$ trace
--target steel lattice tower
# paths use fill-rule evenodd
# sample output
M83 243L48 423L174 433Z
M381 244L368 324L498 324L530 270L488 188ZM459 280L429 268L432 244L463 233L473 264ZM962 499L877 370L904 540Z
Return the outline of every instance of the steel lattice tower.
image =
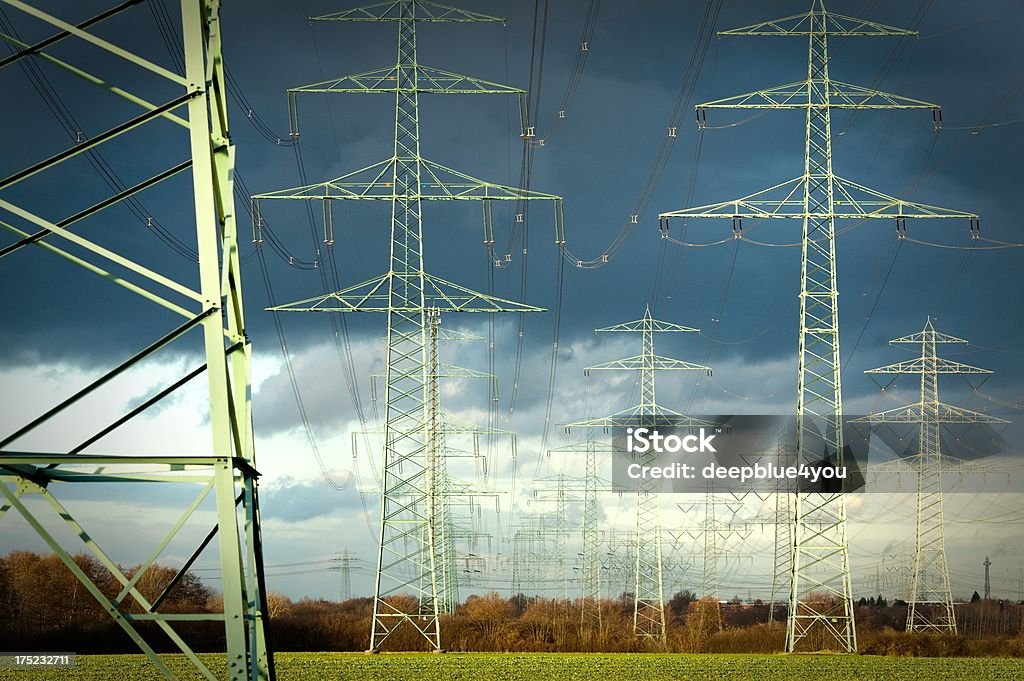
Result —
M726 545L731 539L734 543L742 543L748 539L750 530L743 521L735 522L736 517L743 507L743 500L733 495L727 496L714 493L710 486L700 501L677 504L679 509L686 514L696 509L702 509L702 519L684 531L685 536L692 541L700 541L702 546L703 575L702 573L703 587L702 598L713 598L716 602L720 601L719 578L719 566L729 555ZM717 629L721 628L720 611L716 610L715 615L718 619ZM722 508L729 514L730 520L722 520L722 513Z
M698 332L698 329L652 319L648 306L642 319L598 329L597 333L610 332L640 333L642 339L641 354L589 367L584 371L617 370L638 371L640 386L640 404L606 417L592 418L568 424L566 428L579 427L608 429L617 427L642 426L652 427L670 421L675 425L713 425L705 422L699 422L658 404L656 400L655 377L657 371L711 371L708 367L655 354L654 333ZM638 489L636 511L636 542L634 580L634 631L636 635L666 643L664 603L664 572L660 500L650 481L645 479L646 488ZM647 466L654 454L649 452L640 463Z
M776 604L781 594L788 591L788 583L792 570L793 496L786 487L786 482L780 480L777 485L774 500L775 504L773 530L773 567L771 591L769 602L768 623L771 624L774 620ZM777 451L781 465L783 452L796 450L792 445L792 439L795 435L792 429L780 428Z
M836 274L835 223L837 219L893 218L903 236L906 218L965 218L973 230L978 216L891 197L833 173L832 154L831 109L932 109L936 125L940 120L937 105L831 79L828 40L830 36L911 36L917 32L827 12L823 0L814 0L809 12L720 32L719 35L804 37L808 40L807 79L797 82L697 105L698 127L703 127L707 108L742 109L797 109L805 111L804 170L801 176L745 197L715 204L660 214L663 239L668 237L668 221L673 218L731 218L735 237L742 238L742 219L789 218L802 222L802 249L798 354L797 449L800 462L820 461L823 454L842 466L844 453L841 424L842 415ZM846 508L843 494L796 494L794 509L793 555L787 633L787 650L794 653L811 633L820 632L845 652L857 650L846 529Z
M586 449L583 531L582 544L583 561L581 580L581 627L585 630L590 623L599 628L601 623L601 564L600 560L601 536L598 528L600 511L598 496L597 463L597 447L592 430L588 430Z
M607 454L614 451L610 444L599 442L594 438L594 428L587 428L585 440L554 448L548 452L578 456L581 452L585 458L582 490L583 494L582 544L580 557L579 578L581 602L581 631L601 626L601 614L602 565L601 558L602 532L599 528L600 507L598 495L599 491L616 491L611 481L600 479L597 473L597 457L599 452ZM567 436L571 429L568 425L566 429Z
M939 402L939 375L991 375L992 371L937 357L936 344L967 344L966 340L937 332L929 318L921 332L891 340L889 344L921 346L919 358L868 370L867 374L907 374L920 375L920 400L914 404L866 416L857 420L872 423L918 424L919 440L915 463L917 479L916 538L906 631L931 631L956 633L957 629L946 557L944 537L942 476L944 465L961 463L941 452L940 431L943 424L1009 423L1002 419Z
M579 483L583 482L584 490L586 486L586 481L560 473L553 476L537 479L532 492L532 501L554 503L555 507L553 513L548 513L545 517L553 517L554 523L544 529L546 535L551 537L553 550L547 562L554 567L554 579L562 583L562 597L568 602L569 580L567 568L568 546L570 531L567 509L568 502L585 502L585 492L581 491Z
M531 312L538 308L480 293L425 273L424 263L422 208L423 201L484 201L484 242L493 241L490 201L550 200L555 204L555 242L563 243L561 197L483 181L422 158L419 119L419 94L514 94L520 99L521 121L525 119L523 90L418 64L416 24L503 22L500 18L420 0L396 0L310 18L314 21L363 22L394 22L397 26L397 61L394 65L289 90L289 110L293 135L298 135L298 95L313 93L381 93L395 96L394 154L384 161L326 182L253 196L259 222L264 200L315 200L324 202L325 226L331 223L329 206L333 200L385 201L391 204L390 257L386 274L327 295L272 308L279 311L332 312L373 312L387 314L384 453L379 550L370 651L374 651L403 624L414 627L436 651L441 649L435 538L431 501L438 493L429 462L430 414L427 310L435 308L440 312ZM393 598L412 591L416 607L410 611Z
M437 583L437 596L439 611L452 614L459 601L455 560L455 549L451 514L449 481L445 448L444 431L441 425L440 388L441 369L438 343L441 315L435 307L427 311L429 330L428 372L429 378L428 396L427 469L428 504L430 524L422 530L433 534L434 561ZM421 541L428 544L431 538L424 536Z
M347 547L338 559L339 563L340 579L340 587L339 591L340 601L344 602L352 598L351 585L351 571L356 558L349 553Z
M138 4L126 2L74 25L27 2L4 1L53 33L31 46L4 32L0 39L17 50L3 59L0 69L30 58L90 84L93 108L103 96L131 107L130 116L91 136L81 136L74 145L0 179L0 228L18 238L0 249L0 259L28 248L53 255L111 284L104 295L128 292L118 303L144 300L154 305L133 319L131 346L153 326L167 325L168 312L175 325L24 426L0 439L0 519L12 508L31 527L166 680L179 678L153 647L148 622L182 653L183 663L210 680L217 677L180 634L181 622L222 621L227 649L226 671L232 681L274 679L273 657L265 636L266 604L251 405L251 346L246 333L233 189L236 150L230 138L219 4L218 0L180 0L180 12L184 73L169 69L98 33L108 33L101 24ZM184 512L168 517L170 528L166 533L126 538L148 552L131 576L127 575L92 534L90 524L65 507L60 498L68 486L89 483L173 485L194 493ZM11 449L29 433L35 434L75 405L97 405L97 392L172 346L186 357L199 356L198 367L160 389L76 445L56 453ZM61 219L45 218L21 204L8 190L31 176L39 196L65 195L70 160L95 159L128 131L147 141L160 172L127 185L118 178L109 182L113 193L89 198L96 202ZM191 175L189 198L173 194L179 209L174 220L194 226L195 269L187 277L162 274L167 262L151 262L123 239L129 225L120 217L108 224L115 210L178 174ZM143 438L129 456L95 453L108 437L156 405L166 405L185 385L205 374L209 454L154 455L153 440ZM165 598L212 542L217 548L224 610L163 611ZM215 523L162 593L150 601L139 585L164 555L212 498ZM118 593L112 597L74 561L74 553L87 551L116 581ZM86 70L99 65L107 69L114 65L131 65L139 81L123 88ZM99 298L85 286L71 293L78 306L88 307ZM75 64L53 56L70 45ZM104 59L91 62L84 45L103 53ZM28 498L44 502L54 517L41 513ZM141 94L165 91L154 104ZM169 148L178 156L171 162L162 151ZM6 222L11 217L31 232ZM93 315L95 325L110 320ZM62 202L42 207L48 213Z
M624 531L612 529L608 533L606 544L608 550L606 556L602 561L602 569L608 572L608 578L603 580L603 584L608 586L607 597L616 600L623 596L631 593L630 589L635 587L635 551L637 543L635 530ZM623 591L616 593L621 585Z

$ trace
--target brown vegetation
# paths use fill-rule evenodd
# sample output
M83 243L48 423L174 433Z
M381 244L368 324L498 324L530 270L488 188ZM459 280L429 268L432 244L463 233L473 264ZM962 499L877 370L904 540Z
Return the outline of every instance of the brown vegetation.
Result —
M601 620L583 623L579 602L519 595L511 598L491 593L469 596L453 614L444 616L441 623L444 648L455 651L574 652L629 652L661 650L656 644L639 639L633 633L631 593L601 603ZM78 652L135 652L135 647L95 599L56 556L17 551L0 558L0 638L11 650L74 650ZM1024 604L984 600L956 605L962 636L905 633L906 603L891 604L880 598L860 601L856 609L859 647L863 654L907 656L1024 656ZM784 613L777 605L774 622L768 622L768 606L760 601L720 603L686 591L678 593L666 604L668 650L673 652L766 653L781 651L785 638ZM358 651L367 649L373 600L359 597L342 603L304 598L294 602L281 593L270 593L267 598L272 646L281 651ZM161 612L220 612L221 598L190 573L185 575L160 605ZM175 627L197 651L223 650L223 630L217 622L199 622ZM109 599L115 597L123 587L98 560L80 554L73 561ZM140 578L138 588L149 602L161 594L176 572L170 568L155 565ZM410 627L395 633L384 649L427 649L426 641ZM159 651L170 651L173 645L149 622L142 633ZM394 608L412 613L417 605L409 596L393 599ZM141 612L141 606L129 597L120 604L123 612ZM130 579L138 568L121 569Z

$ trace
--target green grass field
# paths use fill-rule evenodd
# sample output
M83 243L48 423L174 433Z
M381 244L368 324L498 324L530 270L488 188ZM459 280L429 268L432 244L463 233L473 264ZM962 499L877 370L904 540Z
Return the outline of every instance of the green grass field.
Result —
M819 679L823 681L928 680L1024 680L1024 660L1000 658L909 658L819 655L797 656L769 655L605 654L385 654L372 656L336 653L282 653L277 656L278 678L282 681L313 681L319 679L446 681L550 681L635 679L653 681L748 679L756 681L790 681L794 679ZM160 678L153 666L141 655L80 656L75 669L35 670L0 670L0 680L57 679L71 681L137 681ZM201 678L187 669L182 656L168 656L169 664L184 679ZM224 678L224 662L218 657L203 655L219 678Z

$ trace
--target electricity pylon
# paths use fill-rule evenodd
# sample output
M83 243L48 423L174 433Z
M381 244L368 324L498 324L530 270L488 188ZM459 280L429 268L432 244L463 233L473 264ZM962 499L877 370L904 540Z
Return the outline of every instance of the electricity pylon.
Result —
M695 509L703 508L703 518L695 525L688 524L685 534L690 541L700 541L702 545L703 587L701 598L710 598L714 600L714 609L709 613L706 609L700 609L701 629L703 631L706 617L712 618L711 626L716 631L722 630L722 622L720 605L719 574L720 565L727 556L726 544L730 541L742 543L749 538L750 530L744 526L738 526L732 521L743 507L742 501L714 494L709 485L709 489L704 495L703 500L678 504L679 509L687 515ZM728 512L730 520L721 520L721 508Z
M583 486L583 507L581 564L580 568L581 626L583 630L600 625L601 615L601 535L599 528L600 507L598 496L598 491L615 491L614 485L610 481L599 478L597 474L597 453L611 453L613 449L610 444L598 442L594 437L593 429L587 429L586 440L554 448L549 453L576 455L583 452L585 459Z
M771 624L774 620L777 602L782 593L788 592L788 583L792 569L793 503L794 499L785 481L780 480L777 484L774 499L775 506L774 510L773 565L772 582L769 602L768 623ZM796 451L791 442L796 432L783 427L779 433L777 450L780 466L785 452Z
M117 304L153 303L149 309L131 308L134 325L128 347L151 328L176 318L174 327L22 427L0 439L0 517L13 508L167 680L179 678L153 647L148 622L182 653L182 662L209 679L218 678L178 631L181 622L222 621L225 633L227 679L274 679L273 656L265 638L266 604L252 424L250 378L251 346L246 334L233 190L235 151L229 132L219 4L218 0L181 0L180 12L184 74L168 69L117 43L100 24L138 3L125 3L76 25L25 2L5 2L51 35L32 45L2 33L0 39L17 50L2 60L0 68L31 59L85 81L91 99L77 103L100 112L120 110L99 105L103 97L118 98L132 112L105 130L0 179L0 209L32 232L0 220L0 227L18 240L0 248L0 259L29 247L54 255L111 284L102 297L128 292ZM91 526L62 504L61 489L83 483L177 484L195 495L184 511L168 518L168 532L133 536L127 518L106 518L123 538L149 552L132 575L123 570L92 534ZM195 271L174 277L155 271L160 264L147 263L122 237L132 227L106 209L126 206L142 192L165 191L165 179L191 173L191 207L176 194L176 219L195 228ZM104 409L96 390L112 385L171 345L185 356L201 355L198 366L107 424L90 424L90 436L74 446L50 445L50 452L23 443L25 435L59 440L77 435L54 421L73 406ZM155 438L137 438L137 449L127 455L103 454L101 443L155 405L167 405L190 381L206 374L205 422L210 454L153 455ZM110 142L129 132L149 140L146 153L162 170L128 186L107 171L113 193L91 197L92 205L59 220L44 218L20 202L27 196L52 197L66 194L71 159L100 161ZM165 612L161 606L207 545L216 540L224 610ZM150 600L138 587L174 541L183 542L183 528L194 529L197 509L214 510L215 524L160 595ZM87 70L112 60L138 68L138 88L122 87ZM118 584L110 593L79 567L72 555L88 551ZM72 291L76 306L85 307L100 300L87 286ZM34 192L13 194L8 191L31 176ZM85 45L105 53L105 60L89 62ZM186 149L184 158L166 159L160 149ZM29 501L33 497L54 512L50 519ZM9 127L15 119L15 97L9 98ZM147 93L164 91L167 98L151 102ZM5 326L17 328L22 319L4 319ZM109 320L94 315L89 323L100 325ZM16 157L5 151L0 156L9 162Z
M377 93L395 96L394 154L386 160L326 182L253 196L259 225L265 200L310 200L323 202L325 241L333 244L332 203L336 200L387 201L391 205L390 255L387 273L336 292L272 308L278 311L336 312L373 312L387 314L384 458L382 480L381 519L370 651L376 651L402 625L412 626L435 650L441 650L438 606L435 538L430 503L437 493L428 460L430 423L426 311L434 307L440 312L536 312L542 309L470 290L425 272L422 213L423 201L483 201L484 243L494 242L490 201L549 200L555 205L555 243L563 243L561 197L487 182L427 160L420 152L419 94L514 94L523 102L524 90L420 65L417 58L417 23L463 23L504 22L500 18L425 1L396 0L314 17L312 21L365 22L394 22L397 27L397 62L392 66L291 89L288 93L292 135L298 135L298 95L314 93ZM411 609L394 597L412 591L415 604Z
M600 597L601 593L601 565L600 561L601 537L598 526L600 514L598 496L597 459L597 444L593 436L593 431L588 429L586 444L586 452L582 554L583 562L581 580L581 627L585 628L590 624L600 627L601 621Z
M557 583L565 580L561 574L556 578L552 578L551 564L558 559L557 550L559 543L559 522L556 514L548 513L529 513L520 515L519 524L512 536L513 559L511 588L512 595L523 594L529 596L547 592L549 588L558 589Z
M452 514L452 498L456 496L475 496L479 491L468 486L463 490L456 490L448 471L448 459L455 455L446 442L446 434L471 435L475 444L472 454L475 461L480 461L479 439L482 434L491 437L501 434L509 435L513 455L515 451L516 433L489 427L465 426L457 427L444 417L440 399L442 378L487 378L492 384L490 392L496 395L496 377L492 374L441 362L439 352L439 340L484 340L480 337L456 330L442 329L440 310L432 307L427 313L429 332L428 356L429 394L428 467L432 482L429 486L432 528L434 534L435 566L438 578L438 600L440 612L453 613L460 602L458 570L456 563L456 530Z
M607 598L617 601L622 595L631 594L635 586L635 551L637 543L634 530L625 531L613 528L608 530L605 542L607 551L602 558L602 571L606 573L602 582L602 589L607 585Z
M917 477L916 539L906 631L931 631L956 633L957 628L950 585L944 540L942 472L945 464L958 464L959 460L942 454L939 434L943 424L1008 423L1006 420L939 402L939 375L991 375L992 371L937 357L936 344L967 344L966 340L936 331L929 317L921 332L891 340L889 344L921 346L919 358L868 370L866 374L920 374L920 400L914 404L870 415L856 420L873 423L919 424L919 439L915 465Z
M802 221L802 249L798 356L797 450L800 463L820 461L823 455L842 466L844 454L841 424L842 415L836 274L835 223L837 219L894 219L901 238L905 233L906 218L961 218L969 220L973 235L978 215L897 199L832 173L831 109L931 109L936 126L941 120L938 105L830 79L829 36L911 36L917 32L827 12L822 0L813 0L809 12L720 32L721 36L787 36L808 38L807 76L806 80L697 105L698 126L703 128L707 109L799 109L805 111L804 170L801 176L739 199L659 214L663 238L667 238L671 218L731 218L735 237L742 238L742 219L786 218ZM845 498L842 493L817 494L797 492L794 508L794 543L787 631L787 650L793 653L810 634L820 631L826 642L830 639L844 652L857 651L847 539Z
M569 577L567 569L568 544L572 531L568 515L568 502L584 503L583 542L585 552L588 544L596 543L599 551L599 542L587 536L588 529L596 534L597 508L590 511L594 518L587 519L587 512L593 507L588 504L588 492L593 488L586 476L582 478L559 473L555 475L537 479L532 491L532 500L540 502L555 502L554 518L556 523L548 531L553 538L554 552L549 559L555 566L556 578L563 581L563 599L569 600ZM585 590L586 553L580 553L584 560L584 575L578 581ZM592 523L594 527L588 528L588 523ZM598 578L598 590L600 585Z
M441 612L452 613L459 602L455 558L454 534L451 517L449 481L445 449L444 432L441 426L440 385L441 373L438 344L441 315L435 307L427 311L429 330L428 371L428 425L427 440L428 504L430 524L422 530L433 534L434 561L436 570L438 607ZM429 544L430 538L425 536L421 540Z
M357 559L346 548L338 558L340 575L340 584L339 595L342 603L352 598L351 585L351 571L354 563Z
M598 329L597 333L610 332L640 333L642 338L642 354L589 367L584 371L623 370L639 372L640 404L609 416L587 419L567 424L567 428L577 427L596 428L654 427L668 423L676 426L712 424L691 418L659 405L656 400L655 375L657 371L711 371L709 367L654 354L654 334L664 332L698 332L698 329L652 319L648 306L642 319ZM634 634L665 644L666 638L664 604L664 574L660 501L654 485L649 479L643 479L637 489L635 570L634 575ZM649 465L655 454L647 453L641 457L640 465Z

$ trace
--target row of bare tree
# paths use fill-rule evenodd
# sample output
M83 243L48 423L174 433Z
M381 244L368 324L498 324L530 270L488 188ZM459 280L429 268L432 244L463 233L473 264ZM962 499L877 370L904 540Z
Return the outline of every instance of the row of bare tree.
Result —
M633 633L632 594L601 602L599 618L591 608L584 619L580 601L519 596L508 598L491 593L469 596L453 614L444 616L441 624L444 648L455 651L627 652L663 649L659 643L640 639ZM12 650L73 650L77 652L135 652L133 644L94 597L57 556L17 551L0 558L0 639ZM904 635L906 604L898 601L891 605L880 596L859 602L856 612L861 652L903 655L1024 655L1024 604L982 600L956 606L962 636ZM759 601L720 603L683 590L666 603L667 650L682 652L776 652L783 648L785 611L777 605L773 613L777 621L769 622L769 606ZM268 597L271 645L279 651L359 651L367 647L372 616L372 599L358 598L341 603L307 598L296 602L273 592ZM134 585L148 603L163 595L160 612L219 612L222 608L219 594L188 572L168 591L176 570L156 565L144 572ZM118 599L121 612L142 612L142 606L130 595L123 595L125 585L93 557L76 555L73 562L108 599ZM223 650L223 628L216 622L185 623L176 628L194 649L201 651ZM426 641L412 628L395 632L386 649L426 649ZM157 650L171 650L171 644L152 626L143 626L143 633ZM415 612L416 603L396 598L393 606ZM131 581L139 567L118 567Z

